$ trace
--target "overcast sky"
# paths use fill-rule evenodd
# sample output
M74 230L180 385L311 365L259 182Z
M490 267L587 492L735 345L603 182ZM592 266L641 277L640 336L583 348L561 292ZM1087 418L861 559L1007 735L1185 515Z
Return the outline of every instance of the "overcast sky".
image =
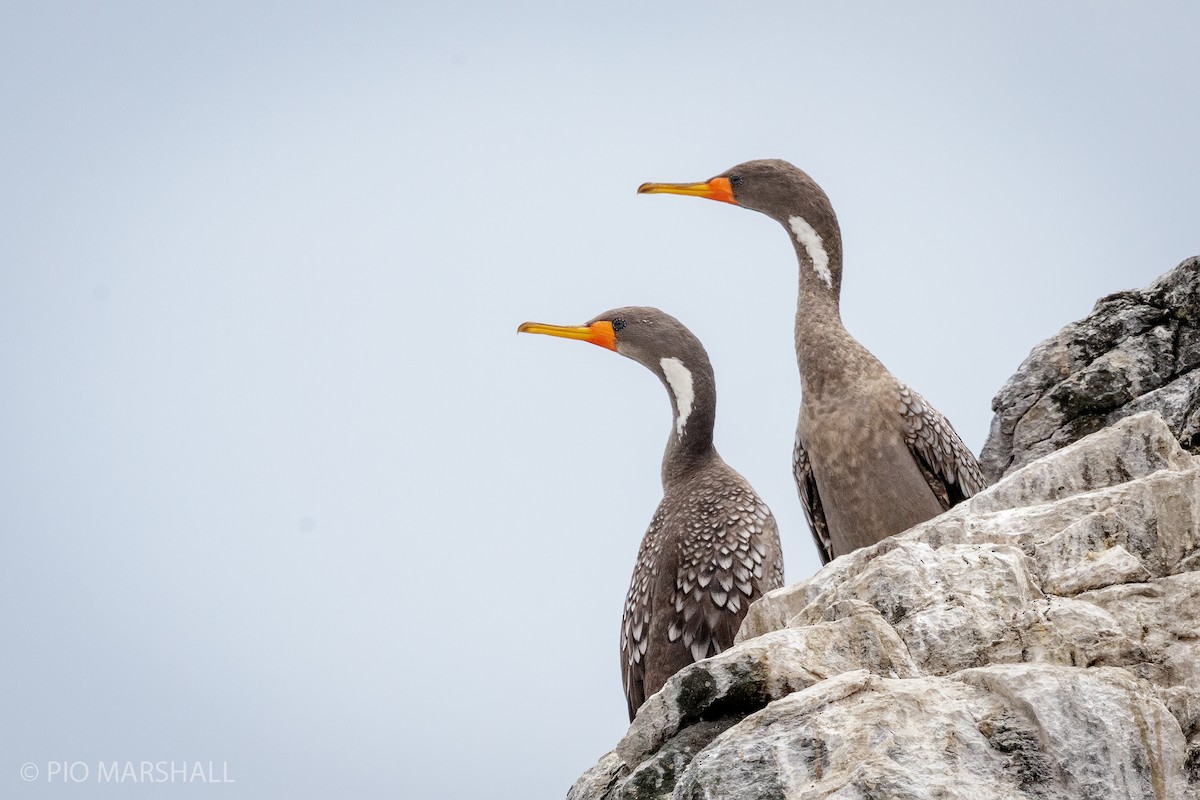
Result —
M1142 286L1200 249L1199 7L1192 3L245 3L0 3L0 635L0 797L556 798L626 730L617 654L619 615L638 544L661 493L658 468L672 419L665 390L643 367L594 346L514 333L525 319L573 325L616 305L657 305L687 323L710 350L720 393L716 445L776 511L792 583L819 567L789 469L799 388L791 342L797 270L786 232L763 216L714 202L634 194L639 182L703 180L747 158L784 157L811 173L833 198L846 246L843 315L849 330L945 414L977 453L991 424L990 399L1031 349L1110 292ZM214 761L235 784L143 788L97 783L96 761ZM85 763L84 784L65 784L50 762Z

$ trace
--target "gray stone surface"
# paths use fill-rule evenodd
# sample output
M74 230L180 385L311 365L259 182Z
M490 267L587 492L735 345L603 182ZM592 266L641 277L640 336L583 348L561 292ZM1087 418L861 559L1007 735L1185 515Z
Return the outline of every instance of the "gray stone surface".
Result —
M1179 442L1192 453L1200 452L1200 256L1185 261L1143 290L1124 291L1101 299L1087 318L1064 327L1059 333L1038 345L995 397L992 406L995 416L979 462L990 481L1128 415L1148 410L1158 410Z
M773 703L727 731L697 755L678 781L676 798L938 798L965 800L1006 800L1010 798L1180 798L1186 790L1183 768L1186 747L1177 722L1163 703L1147 695L1142 684L1123 670L1108 668L1083 669L1035 664L1014 664L959 671L953 678L884 679L863 672L847 673Z
M1200 800L1200 460L1183 451L1158 412L1140 413L1017 470L985 492L904 534L840 558L806 581L773 592L752 606L733 649L684 669L644 706L622 741L572 787L569 798L805 798L1142 798Z

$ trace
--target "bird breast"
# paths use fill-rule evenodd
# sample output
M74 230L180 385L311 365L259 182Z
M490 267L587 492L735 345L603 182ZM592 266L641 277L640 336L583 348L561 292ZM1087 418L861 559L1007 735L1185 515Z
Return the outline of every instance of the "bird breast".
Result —
M867 391L856 397L806 401L802 405L797 434L807 449L835 552L842 553L866 546L940 514L942 509L908 447L895 401L887 402L887 392Z

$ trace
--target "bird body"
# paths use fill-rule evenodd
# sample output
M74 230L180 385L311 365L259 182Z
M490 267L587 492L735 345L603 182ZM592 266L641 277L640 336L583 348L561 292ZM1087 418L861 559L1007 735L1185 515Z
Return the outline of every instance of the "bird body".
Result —
M804 457L823 503L824 526L831 541L821 543L833 555L863 547L940 514L943 510L910 451L895 380L885 373L875 372L858 386L847 387L844 391L817 397L809 395L801 406L796 436L803 454L794 460L793 468L798 482L805 479Z
M940 513L986 486L976 459L943 416L899 380L844 328L840 315L842 244L837 218L826 194L810 176L783 160L762 160L743 163L708 181L691 184L643 183L640 193L671 193L704 197L757 210L778 221L788 232L799 263L799 288L794 342L803 390L793 457L793 471L802 504L823 562L901 532Z
M770 510L744 478L725 463L713 446L716 396L714 373L704 347L686 327L659 309L630 306L604 313L583 326L565 327L526 322L518 330L590 341L639 361L658 376L668 391L673 411L673 423L662 461L663 497L642 540L624 605L620 637L621 673L631 722L643 702L684 666L728 649L752 600L783 584L783 562L777 527Z
M685 665L720 653L731 645L750 603L766 592L783 585L782 559L776 525L769 509L744 478L714 454L710 461L664 482L664 496L641 543L624 608L621 630L622 677L631 721L644 701Z

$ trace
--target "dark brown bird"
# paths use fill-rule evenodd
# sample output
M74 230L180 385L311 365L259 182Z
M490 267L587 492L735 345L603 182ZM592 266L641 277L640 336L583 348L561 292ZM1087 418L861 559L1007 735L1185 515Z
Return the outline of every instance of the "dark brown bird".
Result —
M794 477L823 563L907 529L937 515L987 486L977 461L948 422L938 411L896 378L842 326L839 304L842 270L842 243L836 215L826 194L812 178L788 162L773 159L745 162L703 183L681 184L644 183L638 193L669 193L704 197L759 211L783 225L796 252L800 273L795 342L802 387L802 397L793 458Z
M714 375L708 356L698 339L676 319L653 307L628 307L605 312L582 326L566 327L533 323L522 324L517 330L588 341L640 362L665 384L673 409L673 422L662 462L663 497L641 542L624 609L620 641L622 678L631 722L645 699L662 688L665 681L685 666L729 648L751 601L783 585L783 562L776 523L770 511L746 480L722 460L713 445L716 398Z

